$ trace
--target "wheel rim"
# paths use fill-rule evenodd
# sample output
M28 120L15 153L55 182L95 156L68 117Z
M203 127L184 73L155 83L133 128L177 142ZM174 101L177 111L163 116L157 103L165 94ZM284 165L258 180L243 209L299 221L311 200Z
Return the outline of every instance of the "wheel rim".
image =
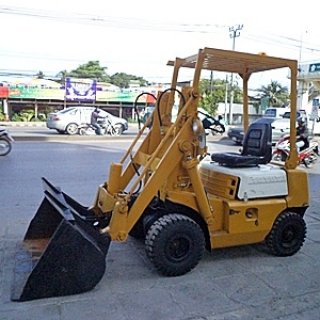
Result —
M285 161L287 157L285 153L281 152L275 152L272 157L273 160L276 161Z
M168 244L165 251L166 257L170 260L176 262L183 261L188 255L190 251L191 246L191 242L190 239L184 236L175 236Z
M78 126L75 124L70 124L69 126L68 124L67 130L68 134L73 135L71 134L76 134L76 133L78 130Z
M292 225L288 226L283 230L281 237L282 242L282 246L285 248L290 248L294 247L297 243L298 241L297 237L298 233L296 228Z
M273 160L277 161L281 161L281 155L280 154L276 154L273 156Z

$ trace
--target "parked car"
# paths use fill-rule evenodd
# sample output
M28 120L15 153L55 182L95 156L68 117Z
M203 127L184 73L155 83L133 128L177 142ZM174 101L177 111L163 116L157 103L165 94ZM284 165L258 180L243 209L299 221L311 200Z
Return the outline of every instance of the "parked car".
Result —
M47 128L56 130L60 133L66 133L70 135L73 135L78 133L79 126L85 124L90 123L91 114L96 107L82 107L79 106L75 107L70 107L54 113L49 113L46 121ZM100 111L99 115L103 117L107 117L110 119L111 123L115 129L117 135L121 135L125 131L128 129L128 122L124 119L113 115L103 110L99 109Z
M244 136L244 128L242 127L234 127L230 126L227 132L227 136L238 145L242 145L242 143Z
M268 117L264 116L263 119L268 119L268 121L270 121L272 128L272 144L274 144L279 140L282 135L287 134L289 133L290 127L290 113L291 112L287 111L283 113L282 117L279 118L275 117ZM244 137L244 131L243 127L230 127L227 133L228 137L233 140L236 144L241 145L242 145L242 141ZM297 111L297 121L300 117L304 118L306 122L307 120L306 112L303 110L299 110L301 111ZM259 122L261 118L255 121L255 122Z
M242 145L242 143L244 136L244 128L242 127L230 127L227 132L228 137L234 141L237 145ZM260 118L254 121L255 123L259 123L261 121L265 122L266 120L272 124L276 119L277 118L269 117L262 117L264 118ZM274 141L274 137L272 137L272 143L274 143L278 140Z
M289 107L268 107L265 111L263 117L274 118L282 118L284 114L285 113L291 110L290 109Z

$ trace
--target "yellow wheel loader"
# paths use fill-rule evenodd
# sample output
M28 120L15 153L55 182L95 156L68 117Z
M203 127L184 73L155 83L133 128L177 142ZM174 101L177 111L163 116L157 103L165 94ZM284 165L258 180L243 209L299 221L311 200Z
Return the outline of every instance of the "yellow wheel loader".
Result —
M204 48L194 55L168 62L173 68L172 86L158 95L150 126L147 121L119 162L111 164L108 180L99 187L92 206L86 208L43 178L45 196L30 225L16 257L15 278L11 300L21 301L86 292L95 287L105 272L107 252L112 241L126 241L129 235L144 240L146 254L160 274L167 276L180 276L192 270L199 262L205 250L258 243L265 243L272 254L279 256L289 256L294 254L302 247L306 234L304 215L309 203L307 172L297 168L298 160L295 142L297 61L273 57L262 54L253 54L209 48ZM243 79L243 107L245 136L242 153L214 153L208 158L205 132L197 114L200 99L199 86L202 69L236 73ZM291 86L290 90L291 108L291 153L285 163L271 163L271 125L262 121L248 125L248 81L252 74L286 67L290 71ZM179 70L183 68L194 69L192 85L179 90L177 86ZM172 107L178 105L178 116L172 121Z

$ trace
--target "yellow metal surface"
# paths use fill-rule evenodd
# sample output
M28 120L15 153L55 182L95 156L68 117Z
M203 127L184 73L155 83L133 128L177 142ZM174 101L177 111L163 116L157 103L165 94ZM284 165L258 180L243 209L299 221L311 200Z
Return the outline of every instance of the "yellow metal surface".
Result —
M223 173L208 169L209 168L200 167L199 171L201 176L202 182L207 192L213 195L219 196L231 200L236 198L236 193L238 186L239 182L239 178L235 176L227 175Z
M305 170L300 169L296 169L294 170L287 170L288 184L289 194L287 198L288 206L289 207L305 207L309 205L309 187L307 174Z
M308 206L307 174L294 169L297 165L297 150L293 147L286 165L289 187L288 197L243 201L237 200L236 194L239 183L238 177L197 168L199 162L205 157L207 150L203 143L203 128L199 130L199 122L197 112L200 96L198 92L202 69L238 73L243 81L243 95L244 127L248 127L248 82L252 73L289 67L291 79L291 109L293 116L290 123L295 125L296 103L296 83L297 61L255 54L209 48L199 49L199 53L183 59L179 58L167 64L174 66L171 89L159 95L152 121L152 126L139 147L138 142L147 126L144 126L119 163L111 166L108 182L99 188L94 208L106 215L111 215L110 225L102 231L108 232L113 240L124 241L144 211L155 197L188 207L198 214L207 226L212 248L245 244L263 241L275 219L281 212L289 207ZM178 117L173 124L171 117L171 112L177 92L178 75L181 68L194 68L194 75L191 87L183 88L182 92L178 92L180 97ZM296 146L292 142L295 137L295 129L291 129L291 145ZM134 202L129 203L134 195ZM135 194L139 188L139 195ZM299 186L295 183L299 180Z
M220 230L212 230L211 234L211 242L212 248L217 248L240 245L260 242L264 240L266 236L269 232L276 218L287 206L285 199L269 199L265 200L235 201L227 201L223 202L223 211L218 213L218 215L222 215L221 223L222 223Z
M180 60L180 67L186 67L195 69L196 67L201 70L211 70L234 73L238 73L239 75L248 74L270 70L288 67L290 68L298 62L295 60L286 59L265 55L247 53L206 47L206 48L199 50L199 53ZM174 65L174 61L169 61L167 65ZM198 59L200 54L204 55L202 59Z
M297 61L295 60L272 57L265 54L254 54L211 48L199 49L199 53L179 60L179 67L195 68L194 83L198 84L199 78L199 69L208 70L212 70L239 74L243 81L243 115L244 129L246 130L248 126L248 83L250 76L254 73L277 69L284 68L289 68L291 81L290 88L290 106L293 116L291 119L291 129L290 134L292 138L291 145L294 145L295 137L295 132L296 102L297 98L296 94L297 88ZM288 161L287 167L292 169L296 167L297 150L293 148L291 157ZM167 65L175 65L174 61L169 61Z
M110 194L107 189L105 185L101 185L98 190L95 202L93 208L93 209L96 213L98 215L102 213L107 213L111 212L114 208L116 200L114 194Z

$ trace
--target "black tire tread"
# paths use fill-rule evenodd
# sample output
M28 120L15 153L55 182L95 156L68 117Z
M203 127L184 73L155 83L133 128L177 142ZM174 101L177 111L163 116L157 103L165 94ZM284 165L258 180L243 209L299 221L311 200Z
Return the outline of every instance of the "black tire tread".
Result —
M272 254L276 256L290 256L294 254L299 251L303 244L305 240L306 234L306 225L304 220L302 216L295 212L287 211L283 213L276 219L270 232L266 238L266 245ZM278 240L279 236L279 233L286 223L293 223L301 224L300 225L302 231L297 244L292 248L284 248Z
M177 276L182 275L192 270L198 263L201 259L203 255L205 247L205 240L203 232L200 226L192 219L182 214L177 214L173 213L161 217L153 223L153 225L148 230L145 241L145 249L148 257L160 274L167 276ZM157 249L157 244L160 240L161 234L170 228L175 228L178 230L180 227L185 228L194 232L193 238L194 244L197 249L192 252L192 256L186 264L182 265L171 265L162 260Z
M4 151L1 155L0 153L0 156L5 156L11 152L12 148L12 146L10 142L6 139L4 139L0 138L1 141L5 141L3 142L6 143L8 148L7 149L5 153Z

